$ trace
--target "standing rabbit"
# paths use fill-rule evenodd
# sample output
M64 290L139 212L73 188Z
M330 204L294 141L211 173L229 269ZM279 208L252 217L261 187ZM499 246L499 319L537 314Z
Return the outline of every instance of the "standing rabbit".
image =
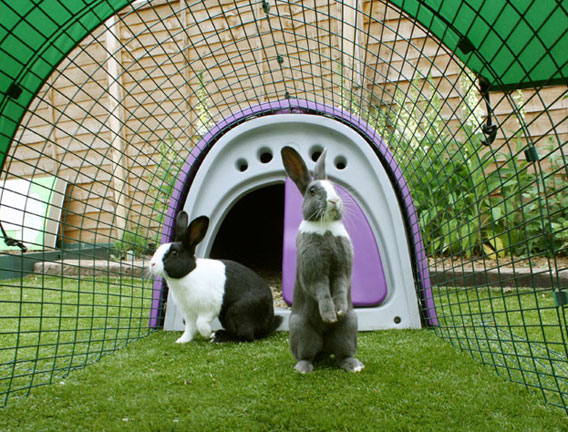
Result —
M303 160L296 150L290 147L284 147L281 151L284 166L288 175L303 195L303 204L302 208L303 220L300 225L296 239L297 253L297 267L292 309L289 322L291 351L296 359L295 369L302 373L310 373L313 369L313 362L334 355L340 367L348 371L359 372L365 367L355 356L357 345L358 322L351 302L351 276L353 260L353 250L350 238L342 222L343 204L332 183L326 178L325 167L326 149L322 152L315 166L313 181Z
M161 245L156 251L150 262L149 267L152 274L164 277L172 293L174 300L185 320L185 331L175 343L185 343L191 341L198 331L205 339L211 336L211 322L218 317L224 329L216 331L213 337L214 342L237 341L250 341L268 336L280 325L283 317L274 315L273 300L270 288L264 280L250 269L234 261L224 260L200 259L195 257L196 246L204 237L210 221L205 215L197 218L188 226L188 214L183 211L177 215L175 231L175 242Z

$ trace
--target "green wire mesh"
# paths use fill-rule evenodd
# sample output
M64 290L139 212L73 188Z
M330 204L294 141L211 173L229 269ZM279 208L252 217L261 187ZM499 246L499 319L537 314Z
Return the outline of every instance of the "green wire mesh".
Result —
M508 66L491 67L504 60L497 53L487 59L476 57L474 63L485 75L485 82L463 63L463 45L440 42L439 22L433 19L431 29L400 9L415 3L374 0L344 2L310 1L135 1L97 27L59 63L28 106L6 153L0 183L5 238L21 239L29 252L7 245L0 254L0 374L0 403L28 394L33 387L59 381L71 371L152 332L147 323L152 309L152 281L143 272L149 255L160 242L170 198L178 175L193 148L211 127L232 114L264 102L294 98L339 107L368 122L389 145L407 180L417 211L428 257L438 324L434 332L494 369L500 375L541 392L547 402L566 409L568 385L565 308L568 301L568 175L567 168L568 104L566 84L558 81L567 62L555 65L549 79L530 86L535 67L519 72L522 91L505 84ZM118 2L98 2L88 13L107 19ZM34 180L39 198L19 190L16 181ZM26 203L17 223L4 217L22 205ZM543 18L568 16L559 4ZM538 2L533 1L518 15L520 23ZM45 178L57 179L59 187L41 185ZM34 7L18 18L31 21ZM506 3L494 15L502 16L511 5ZM491 123L498 128L494 137L487 131ZM417 15L432 13L432 7L416 11ZM522 62L521 56L511 59L511 65ZM500 40L505 48L514 38ZM542 58L559 58L548 51ZM56 235L49 244L47 234Z

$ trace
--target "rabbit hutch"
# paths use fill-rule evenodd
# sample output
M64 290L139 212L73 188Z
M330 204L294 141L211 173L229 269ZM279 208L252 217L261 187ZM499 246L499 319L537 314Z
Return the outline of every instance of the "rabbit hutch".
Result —
M329 172L346 204L345 224L356 247L353 294L362 330L426 327L508 379L539 391L548 403L567 409L568 381L566 309L568 302L568 92L568 7L560 1L315 0L311 1L171 0L0 1L0 223L0 308L0 406L159 329L177 329L181 324L163 281L150 278L145 269L157 245L172 240L175 214L184 208L191 216L209 215L212 223L198 255L234 259L282 281L282 315L290 303L294 274L294 239L301 200L286 180L279 148L294 146L311 162L327 147Z
M330 161L330 178L357 194L357 200L342 187L343 200L348 203L346 226L354 245L355 254L352 295L361 331L385 328L420 328L420 318L410 257L418 256L418 281L425 284L419 292L427 299L431 299L424 251L419 231L415 230L412 242L406 238L405 226L417 226L416 214L402 174L387 146L380 140L375 146L376 155L365 139L348 126L350 119L347 113L302 101L287 100L281 103L271 103L252 107L213 128L213 133L198 145L191 157L194 162L183 168L175 190L180 192L170 202L174 204L168 211L172 222L165 224L164 238L173 239L171 228L174 216L183 208L193 218L203 214L210 216L210 230L198 249L198 255L245 261L250 267L265 270L271 267L282 268L282 295L287 304L292 304L296 259L295 236L301 221L301 196L291 181L286 179L278 149L292 143L303 149L307 159L314 162L324 147L328 150ZM165 329L183 330L182 318L170 298L165 319ZM155 283L155 310L159 310L164 283L159 279ZM398 204L395 185L400 196L406 196L405 218ZM357 126L371 137L377 133L359 120ZM231 123L241 123L243 118L259 116L233 128ZM389 176L380 159L390 161ZM215 139L216 132L231 129L220 138ZM287 318L290 310L280 308L278 312ZM390 178L397 178L398 184L391 185ZM414 245L413 254L409 251L409 245ZM207 148L206 156L198 157ZM358 202L368 210L363 212ZM287 319L282 328L287 329Z

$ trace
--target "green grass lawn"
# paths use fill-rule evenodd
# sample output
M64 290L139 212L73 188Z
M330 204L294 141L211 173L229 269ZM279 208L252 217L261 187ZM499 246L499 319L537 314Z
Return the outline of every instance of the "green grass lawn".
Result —
M48 384L72 370L94 362L103 355L125 346L131 341L148 334L148 320L152 296L152 283L149 279L131 278L48 277L35 276L0 282L0 407L4 398L28 393L30 387Z
M495 288L435 288L436 306L440 326L437 333L461 349L471 352L474 357L484 363L492 365L499 374L515 382L519 382L538 389L544 389L542 393L548 402L560 406L564 406L568 391L568 363L562 311L555 303L552 291L548 289L534 289L524 288L503 290Z
M367 366L360 374L349 374L326 363L318 366L313 374L303 376L293 370L293 360L288 348L288 333L279 333L265 340L247 344L219 345L200 340L181 346L174 343L179 334L171 332L156 332L84 369L76 371L53 385L34 389L29 397L15 400L0 412L0 431L121 430L145 431L194 430L307 430L320 431L341 430L358 431L553 431L568 430L568 418L563 410L545 404L539 394L497 377L492 370L460 352L428 330L413 331L382 331L360 334L358 356Z
M310 376L295 374L286 332L251 344L216 345L202 340L181 346L174 343L179 334L167 332L148 333L147 322L153 287L148 279L124 278L83 278L32 277L2 283L0 291L0 395L11 391L8 406L0 410L0 431L53 430L375 430L427 431L568 430L568 418L564 410L545 404L542 395L549 402L563 407L563 395L568 394L568 376L561 317L550 291L446 288L433 289L440 326L437 330L361 332L358 357L367 365L361 374L348 374L325 362ZM505 378L528 385L532 391L499 377L496 371ZM459 352L448 341L473 355Z

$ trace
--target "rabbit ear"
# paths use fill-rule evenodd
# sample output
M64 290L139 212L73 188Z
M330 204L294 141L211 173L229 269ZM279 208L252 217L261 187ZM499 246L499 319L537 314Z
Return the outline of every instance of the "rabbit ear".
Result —
M209 219L205 216L200 216L193 220L189 226L186 236L183 243L186 248L194 251L197 244L199 244L203 239L207 231L209 223Z
M320 155L314 168L314 179L317 180L323 180L327 179L327 177L325 171L325 161L327 149L324 149Z
M188 225L188 215L185 211L181 211L178 215L176 219L175 232L175 241L180 241L180 242L184 240L187 231Z
M286 172L290 178L295 183L303 196L308 185L312 181L305 163L297 151L291 147L285 146L287 147L282 148L281 153L283 162Z

